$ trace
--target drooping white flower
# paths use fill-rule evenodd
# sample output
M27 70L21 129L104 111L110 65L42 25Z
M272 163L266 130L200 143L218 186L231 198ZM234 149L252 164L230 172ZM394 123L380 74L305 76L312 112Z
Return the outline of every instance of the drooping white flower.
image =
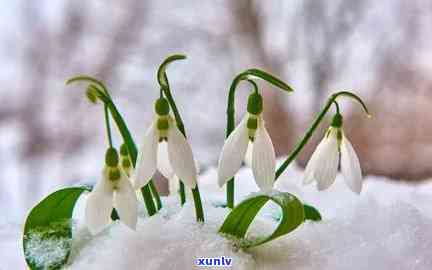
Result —
M106 166L102 173L102 178L96 185L87 198L85 213L85 218L86 224L92 234L97 234L107 226L111 221L111 213L114 207L119 215L120 221L132 229L136 229L137 217L137 200L135 192L126 174L116 166Z
M324 190L331 186L335 180L338 168L339 162L340 161L342 175L343 175L345 182L352 191L356 193L360 193L362 188L362 175L359 160L351 144L345 135L342 129L342 117L337 114L334 119L332 125L328 130L325 136L319 144L310 159L306 167L303 184L309 184L316 180L319 191L320 190Z
M234 176L241 166L245 158L249 143L251 140L251 165L255 180L260 189L266 191L272 189L275 178L275 167L276 163L274 147L265 126L262 116L262 97L258 93L254 93L249 97L248 106L248 114L244 116L240 123L228 137L224 145L219 159L218 172L218 183L221 187L230 179Z
M165 98L161 98L156 101L156 115L155 119L145 134L140 151L138 155L134 176L134 187L137 189L147 184L157 170L158 169L166 178L171 179L176 175L187 187L192 189L196 187L197 179L197 171L191 148L185 137L176 126L175 121L169 114L169 106Z

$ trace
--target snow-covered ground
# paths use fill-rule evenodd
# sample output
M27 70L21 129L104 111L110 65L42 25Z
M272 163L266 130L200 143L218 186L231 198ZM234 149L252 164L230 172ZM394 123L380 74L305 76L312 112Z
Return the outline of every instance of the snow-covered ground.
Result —
M367 177L362 195L358 196L352 193L345 185L339 175L334 186L323 192L319 192L312 186L303 187L300 183L302 179L302 171L292 167L277 181L276 188L298 195L300 199L319 208L323 216L323 221L317 223L307 222L290 234L256 248L246 251L237 250L229 241L216 233L228 211L216 206L223 202L224 192L216 187L216 172L213 168L205 172L200 178L201 191L205 201L206 221L204 225L196 223L193 206L189 204L180 209L176 197L169 197L164 199L165 206L161 213L151 218L144 217L142 208L136 232L121 224L116 222L99 235L92 238L82 223L83 206L85 202L85 196L78 205L75 214L77 221L72 253L68 269L198 269L195 259L203 257L232 257L233 269L425 269L432 269L432 182L414 186L401 183L391 182L379 177ZM6 223L0 225L0 269L24 269L21 247L21 225ZM271 205L263 210L251 229L251 234L267 234L276 226L277 209ZM237 201L257 189L249 169L242 169L238 175L236 183Z

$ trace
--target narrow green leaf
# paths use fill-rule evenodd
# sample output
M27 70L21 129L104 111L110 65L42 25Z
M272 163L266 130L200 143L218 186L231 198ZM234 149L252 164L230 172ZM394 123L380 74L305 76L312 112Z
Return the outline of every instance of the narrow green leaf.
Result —
M71 219L74 207L78 199L83 192L91 189L87 187L73 187L59 190L51 194L44 199L33 208L27 218L25 223L23 239L23 246L25 259L31 270L48 269L60 269L66 263L69 256L71 247L72 229Z
M242 74L248 79L253 78L257 78L262 79L285 91L292 92L294 91L293 88L278 78L264 71L257 69L248 69Z
M240 247L245 248L254 247L263 244L283 235L287 234L295 229L304 222L305 216L303 204L294 196L292 194L284 192L278 192L270 195L261 194L247 199L242 202L232 210L225 220L219 231L221 233L230 238L240 239ZM273 201L281 208L282 216L278 226L272 234L254 239L244 239L250 225L260 210L268 201Z
M310 205L306 204L304 204L305 220L319 221L323 219L322 218L320 212L314 207Z

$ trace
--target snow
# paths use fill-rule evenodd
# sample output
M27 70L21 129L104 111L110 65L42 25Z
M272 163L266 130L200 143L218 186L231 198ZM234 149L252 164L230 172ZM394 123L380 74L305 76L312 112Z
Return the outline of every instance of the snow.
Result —
M417 269L432 269L432 183L413 185L391 181L380 177L366 177L363 191L360 196L352 193L339 175L335 184L328 190L319 193L313 186L301 186L302 170L292 167L276 182L276 189L293 193L306 202L319 208L323 216L323 222L307 222L291 233L267 244L248 250L239 250L234 243L219 235L217 231L228 211L220 206L224 200L224 190L218 189L215 169L208 169L200 178L201 193L205 199L206 224L196 224L193 205L188 203L183 208L179 208L177 196L164 198L164 208L159 214L150 218L144 216L144 209L140 208L140 216L136 232L119 222L115 222L100 234L93 238L82 223L83 209L85 198L80 202L75 213L76 226L72 246L72 251L67 269L200 269L196 264L196 259L218 257L232 258L233 265L231 269ZM20 236L16 225L6 224L0 226L0 235L7 239L0 244L0 269L23 268L22 255L19 244ZM275 206L271 205L262 210L253 225L249 237L269 234L277 224L278 212ZM236 180L236 191L237 201L258 190L253 180L250 169L241 169ZM51 243L57 247L59 243Z
M30 231L26 237L26 255L33 259L32 263L36 266L41 268L45 265L61 265L68 252L71 245L71 240L67 237L68 233L67 227L68 221L57 222L45 228L32 231Z

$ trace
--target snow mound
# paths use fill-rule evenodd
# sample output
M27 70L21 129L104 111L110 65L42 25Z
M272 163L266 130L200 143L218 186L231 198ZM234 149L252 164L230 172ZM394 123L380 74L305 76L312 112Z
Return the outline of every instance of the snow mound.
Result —
M290 234L264 245L248 250L238 250L233 243L216 233L228 211L218 206L223 202L224 192L216 187L216 172L211 170L201 177L201 185L205 198L206 224L196 224L193 205L187 203L182 209L178 205L177 198L169 197L164 200L165 207L161 213L151 218L140 218L136 233L117 221L100 235L92 238L84 227L78 229L73 245L74 249L68 269L203 269L196 265L197 258L221 257L232 258L232 269L357 269L432 269L432 221L431 217L432 199L432 185L413 186L385 182L380 180L368 181L361 196L353 195L345 185L342 178L338 177L336 184L327 191L319 192L312 187L304 187L300 185L301 171L293 168L278 181L277 188L298 195L300 199L319 207L324 219L321 223L307 222ZM277 208L270 205L263 210L251 229L251 234L268 235L277 224ZM237 179L237 201L257 189L248 170L242 170Z
M75 241L80 242L74 251L69 269L144 269L148 270L163 269L193 269L197 259L202 258L224 257L231 258L235 261L236 269L254 269L254 260L252 255L236 249L224 238L216 233L224 217L228 213L227 209L214 207L209 204L204 204L207 219L205 224L196 224L195 219L195 211L192 205L188 203L180 210L177 205L177 198L164 199L165 209L171 209L176 208L176 213L171 215L170 211L164 210L159 214L151 218L140 218L136 233L120 222L116 222L99 235L92 239L85 228L80 228ZM81 238L83 237L87 239L84 244Z
M220 206L224 203L224 189L217 188L216 171L212 168L200 176L200 186L204 201L206 220L205 224L196 224L195 213L190 197L185 207L179 207L178 197L168 197L163 199L164 207L161 212L150 218L146 217L141 203L140 216L136 231L131 230L120 222L114 222L105 230L93 238L82 223L85 196L80 201L74 215L76 222L72 244L72 251L66 268L71 270L88 269L222 269L217 267L204 268L197 266L197 258L218 258L223 257L232 259L232 269L242 270L267 269L310 269L331 270L344 269L356 270L365 269L405 269L432 270L432 183L413 185L393 182L377 177L367 177L361 196L352 193L345 185L341 176L337 176L336 183L329 189L319 193L313 185L305 187L300 184L303 176L302 170L292 166L277 182L275 188L295 194L303 201L317 207L323 215L322 222L306 222L291 233L276 240L258 247L247 250L239 250L234 244L217 233L217 232L229 210ZM251 237L267 235L276 227L280 213L276 206L270 204L263 209L250 231ZM236 180L236 203L258 189L249 169L241 169ZM2 258L1 262L17 262L22 255L19 244L11 245L11 236L0 244L0 257L7 253L8 258ZM2 225L0 229L0 235L19 235L16 226ZM20 265L0 265L0 269L18 269ZM11 247L17 247L16 251L11 255ZM19 243L20 239L16 236L15 243Z

